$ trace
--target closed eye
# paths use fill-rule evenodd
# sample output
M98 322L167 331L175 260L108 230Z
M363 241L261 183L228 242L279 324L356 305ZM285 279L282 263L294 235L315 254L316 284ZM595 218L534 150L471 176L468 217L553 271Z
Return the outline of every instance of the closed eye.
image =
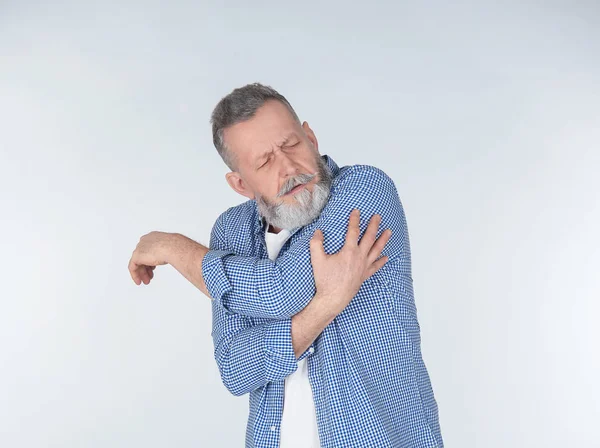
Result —
M265 166L270 161L271 157L268 157L266 161L264 163L257 167L257 170ZM300 141L297 141L296 143L289 145L283 146L286 148L290 148L298 146L300 143Z

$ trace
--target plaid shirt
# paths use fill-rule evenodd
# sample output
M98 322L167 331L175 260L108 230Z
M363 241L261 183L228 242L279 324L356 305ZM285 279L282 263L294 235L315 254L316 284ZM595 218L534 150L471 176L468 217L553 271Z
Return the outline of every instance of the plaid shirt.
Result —
M249 393L249 417L246 430L246 447L267 448L279 446L284 394L284 379L298 368L291 338L291 317L307 305L316 292L310 257L309 242L317 227L323 231L325 253L335 253L344 245L350 211L360 209L360 231L362 236L372 215L378 213L382 218L378 234L388 227L393 232L382 254L390 257L386 265L365 281L352 301L323 331L299 359L308 358L309 380L313 391L320 439L322 448L337 447L443 447L438 418L437 405L420 349L420 331L413 294L409 237L403 208L394 183L381 169L367 165L351 165L340 168L328 155L321 155L334 175L329 199L320 216L310 224L294 229L275 260L269 260L264 238L265 224L253 199L229 208L218 217L211 231L210 250L203 258L202 273L212 299L214 353L224 385L234 396Z

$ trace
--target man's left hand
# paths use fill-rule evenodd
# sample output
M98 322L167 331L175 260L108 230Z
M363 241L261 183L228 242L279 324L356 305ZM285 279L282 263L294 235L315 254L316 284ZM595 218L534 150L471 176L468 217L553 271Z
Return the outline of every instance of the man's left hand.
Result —
M142 236L133 253L128 266L130 274L134 282L139 286L141 283L148 284L153 277L153 272L156 266L168 264L166 260L170 244L173 234L157 231L154 231Z

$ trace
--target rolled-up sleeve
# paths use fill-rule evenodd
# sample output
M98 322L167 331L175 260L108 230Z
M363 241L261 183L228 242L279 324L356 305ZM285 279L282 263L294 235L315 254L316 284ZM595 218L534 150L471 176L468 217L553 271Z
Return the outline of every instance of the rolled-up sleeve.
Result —
M218 300L213 300L212 306L214 354L223 383L230 392L237 396L247 393L272 381L282 380L297 369L297 361L293 348L291 332L291 318L271 321L255 326L248 317L234 313L224 308ZM209 263L221 264L221 257L225 254L234 252L224 249L227 245L223 229L222 215L214 225L211 232L210 245L211 250L206 260ZM214 276L206 283L210 293L218 295L229 286L228 280L221 268L209 270ZM302 358L307 355L308 349L298 358Z
M211 296L225 309L246 316L278 319L289 318L303 309L316 293L310 255L310 240L313 235L305 235L275 260L241 256L225 251L210 252L205 255L202 265L203 275ZM407 256L402 252L410 250L404 210L393 180L380 169L367 165L354 165L342 174L316 225L324 233L324 246L326 253L335 253L343 247L347 230L348 218L353 209L360 209L360 237L364 232L373 213L382 216L378 236L386 228L392 229L392 235L382 253L391 259Z

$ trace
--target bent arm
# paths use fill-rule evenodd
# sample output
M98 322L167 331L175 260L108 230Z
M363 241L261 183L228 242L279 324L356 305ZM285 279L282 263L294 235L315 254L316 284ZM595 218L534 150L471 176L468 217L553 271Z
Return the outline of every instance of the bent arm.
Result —
M208 251L202 259L202 274L210 295L226 309L235 313L255 317L285 319L295 315L306 306L315 294L315 287L310 257L310 235L305 235L275 260L238 256L227 250ZM334 253L340 250L344 244L348 218L353 209L358 208L361 213L360 234L361 238L372 215L379 214L382 218L378 235L386 228L392 229L392 235L383 252L391 260L403 256L405 251L409 251L408 233L403 208L393 181L380 169L365 165L355 165L346 173L337 186L316 225L322 230L325 238L324 245L326 253Z
M233 313L225 309L216 301L212 301L213 323L212 335L215 349L214 353L223 383L230 392L237 396L247 393L270 382L283 379L297 369L297 361L307 356L314 340L334 318L327 306L328 297L317 295L309 306L291 318L275 320L259 325L253 325L248 317ZM227 245L221 228L218 222L213 227L210 244L211 248L223 250Z
M213 330L212 334L215 348L215 356L223 384L234 395L239 396L247 393L270 382L281 380L297 370L297 361L307 356L313 346L314 341L335 316L328 315L320 305L321 301L318 295L304 310L291 318L270 321L268 323L252 326L246 317L229 312L213 300Z

